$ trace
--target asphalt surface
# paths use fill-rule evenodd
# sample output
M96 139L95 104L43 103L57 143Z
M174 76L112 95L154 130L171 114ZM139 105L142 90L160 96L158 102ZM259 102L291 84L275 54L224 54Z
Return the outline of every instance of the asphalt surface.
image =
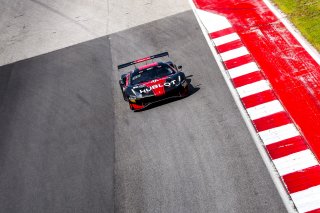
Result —
M70 0L66 1L62 0L0 0L0 27L1 31L0 36L0 66L61 49L69 46L77 44L146 23L185 11L191 9L188 1L174 0L140 0L136 1L130 0ZM171 5L163 9L164 5Z
M114 66L135 59L164 51L169 51L172 60L178 64L182 64L186 75L192 75L193 94L187 98L155 107L146 111L134 113L129 110L128 104L123 101L118 84L114 80L115 120L115 211L120 212L271 212L286 212L285 208L277 191L236 106L217 66L192 12L191 11L112 35L111 36L111 46Z
M56 212L113 212L113 171L114 149L113 109L111 75L112 71L110 50L108 37L95 40L9 65L0 68L0 191L0 212L6 213L17 212L35 213Z
M284 206L253 142L200 30L192 12L190 11L144 25L104 37L12 64L0 67L0 212L219 212L286 212ZM137 58L161 52L169 50L172 60L184 66L184 71L192 80L192 94L187 98L159 105L145 111L135 113L130 111L127 103L123 101L117 81L120 75L115 69L116 65Z

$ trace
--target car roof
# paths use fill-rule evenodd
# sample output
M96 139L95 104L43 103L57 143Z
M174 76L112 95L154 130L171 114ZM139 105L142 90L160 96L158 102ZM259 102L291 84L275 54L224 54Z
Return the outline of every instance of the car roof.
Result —
M152 62L154 63L147 64L134 69L135 70L131 71L131 73L135 73L140 71L146 69L160 65L164 65L169 63L171 62L165 62L167 63L163 62Z

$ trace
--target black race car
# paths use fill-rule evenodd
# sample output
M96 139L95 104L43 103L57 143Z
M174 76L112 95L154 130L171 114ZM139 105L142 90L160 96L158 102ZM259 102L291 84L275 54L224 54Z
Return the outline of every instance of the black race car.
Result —
M135 111L143 109L151 104L167 99L172 98L183 97L187 96L189 92L188 88L189 86L184 73L180 71L182 69L182 65L177 67L174 63L170 61L166 62L153 62L153 59L162 57L169 56L168 52L164 52L159 54L150 56L130 62L118 66L118 70L122 69L129 66L139 63L147 61L152 60L152 63L151 63L138 67L128 73L121 75L119 82L120 86L123 96L124 100L129 102L130 109Z

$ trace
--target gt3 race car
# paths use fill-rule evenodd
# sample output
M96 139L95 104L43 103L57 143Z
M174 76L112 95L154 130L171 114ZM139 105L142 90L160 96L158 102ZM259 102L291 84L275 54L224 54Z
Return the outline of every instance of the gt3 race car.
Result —
M135 69L125 74L121 75L119 82L124 100L129 102L130 109L135 111L143 109L151 104L171 98L185 97L189 94L188 86L189 86L184 73L181 72L182 66L176 66L172 61L164 62L154 62L153 59L169 56L168 52L150 56L120 65L118 66L118 70L134 65ZM153 62L136 68L136 64L151 60Z

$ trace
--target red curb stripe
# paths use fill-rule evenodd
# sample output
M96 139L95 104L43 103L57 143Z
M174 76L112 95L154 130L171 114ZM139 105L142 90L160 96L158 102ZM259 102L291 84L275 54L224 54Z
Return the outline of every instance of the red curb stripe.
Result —
M320 208L310 211L306 212L307 213L320 213Z
M276 96L274 95L273 91L269 90L268 90L249 96L245 97L241 99L243 103L246 108L250 108L261 104L275 100L277 100Z
M278 100L277 97L281 98L281 103L289 111L277 113L258 119L251 121L260 135L262 139L270 139L278 137L278 142L269 145L265 147L277 167L278 173L282 175L282 183L287 186L288 194L292 194L292 199L297 211L320 212L320 204L316 198L320 193L319 189L320 185L320 166L318 161L314 162L311 158L309 144L315 151L320 150L318 142L320 138L318 127L320 114L314 106L314 100L319 100L320 95L315 92L319 87L317 83L320 78L318 70L319 66L308 59L304 54L306 53L299 42L295 42L291 34L281 27L282 23L274 15L271 11L265 10L258 3L262 0L252 1L245 1L238 4L233 1L217 1L211 0L210 3L206 0L193 0L207 3L205 9L209 12L214 11L218 14L223 15L230 21L237 31L243 32L239 35L248 50L252 60L257 62L259 69L257 70L252 70L253 66L235 69L230 72L233 77L240 76L232 80L235 87L243 86L261 77L256 74L258 70L268 78L273 89L241 99L246 109L273 100ZM293 118L299 127L298 131L300 136L293 137L293 132L294 128L288 128L288 134L284 131L286 128L273 131L267 131L271 128L282 126L289 123L293 125L290 116ZM228 70L244 64L243 61L250 60L247 56L229 60L224 62L225 68ZM216 47L217 52L221 54L223 52L238 48L241 43L233 41ZM219 9L230 3L236 8L233 12ZM243 9L246 4L255 5L255 1L259 7L258 13L250 8ZM222 59L229 57L232 52L221 55ZM248 14L253 15L248 20L244 14ZM301 159L301 155L306 157L308 163ZM278 57L287 54L291 57ZM249 77L242 76L245 71ZM280 140L288 137L292 137L288 139L280 141ZM271 52L270 56L266 57L266 54ZM302 194L306 194L307 197L301 197ZM314 140L311 144L309 137ZM259 26L253 30L252 26ZM309 72L308 68L314 71ZM233 52L238 54L238 50ZM272 22L271 18L275 18ZM260 88L256 88L256 92ZM276 163L275 159L279 159ZM316 186L318 188L310 188ZM297 193L295 197L293 193ZM303 132L304 136L300 135Z
M319 132L320 124L318 117L320 117L314 100L318 100L320 96L316 91L320 87L317 83L320 78L320 70L316 62L304 48L300 43L274 14L261 0L253 1L245 1L238 4L234 1L194 0L197 7L202 9L201 4L196 4L200 2L206 5L203 9L226 17L236 30L240 32L239 36L248 49L250 53L251 58L256 61L264 75L268 78L274 90L267 91L247 97L241 99L246 108L250 108L257 105L281 98L281 102L286 108L288 114L278 113L268 116L267 123L263 118L252 121L259 131L267 130L271 128L275 125L283 126L282 124L292 123L291 116L300 128L298 131L304 134L281 141L265 146L272 160L279 159L279 174L287 174L281 177L283 182L287 187L289 194L301 192L306 193L307 197L295 196L291 195L297 211L320 212L320 203L315 198L320 194L319 190L320 184L320 168L319 161L312 163L317 165L311 167L304 163L303 159L290 158L283 158L283 157L305 150L303 153L309 153L305 157L311 161L309 152L312 147L315 154L320 153L319 142L320 136ZM242 61L249 59L240 57L224 62L226 69L231 69L241 65ZM233 49L229 46L225 44L215 48L220 53ZM270 137L282 137L281 134L285 132L281 129L282 132L270 132ZM249 79L237 80L234 85L242 84ZM233 11L224 10L226 3ZM269 137L269 135L264 135L260 132L261 138ZM295 166L301 169L294 173ZM291 57L278 57L286 54ZM254 7L245 8L249 4ZM266 57L266 54L271 52L270 56ZM252 10L252 8L259 8L259 10ZM290 155L293 157L298 157L299 155ZM252 26L257 26L253 31ZM311 190L316 185L315 191ZM247 19L249 13L251 18ZM289 128L287 132L292 132ZM240 45L234 43L231 45ZM311 144L311 148L307 147Z
M234 78L233 81L234 84L236 88L239 87L256 82L265 79L263 75L262 75L260 71L256 71L239 77Z
M316 166L310 167L306 169L292 173L283 176L283 179L286 185L289 192L289 193L293 193L307 189L315 186L320 185L320 166L318 165Z
M284 112L279 112L271 115L254 120L253 123L259 133L260 132L269 129L274 128L285 125L293 122L291 120L288 116L287 113L283 111Z
M224 63L227 69L231 69L248 63L253 62L254 62L251 56L252 55L246 55L233 59L226 61L224 61Z
M268 150L270 157L274 160L283 157L287 156L294 153L308 149L308 148L305 142L301 136L297 136L292 138L291 138L272 144L266 146L267 152Z
M214 32L213 32L209 34L210 38L213 39L223 36L236 32L235 31L232 27L228 28L218 31Z
M244 46L241 40L234 40L236 41L228 42L228 43L217 46L216 47L218 52L221 53L231 50L242 47L243 46Z

